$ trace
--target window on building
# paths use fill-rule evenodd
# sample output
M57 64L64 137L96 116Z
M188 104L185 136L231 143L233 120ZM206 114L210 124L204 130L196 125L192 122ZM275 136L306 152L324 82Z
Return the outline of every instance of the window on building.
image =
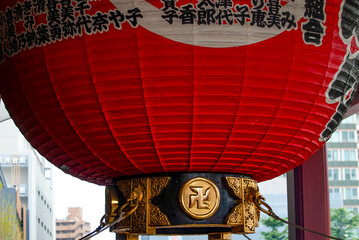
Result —
M327 151L327 155L328 161L339 161L339 150L335 149L328 149Z
M348 199L352 199L351 188L345 188L345 198Z
M357 169L353 168L347 168L342 170L344 171L343 175L344 173L344 179L342 180L357 180Z
M346 161L355 161L356 159L356 150L352 150L347 149L343 150L343 160Z
M350 169L344 169L344 172L345 180L350 180L351 178L351 173Z
M328 169L328 178L329 180L333 180L333 170L332 169ZM331 188L330 190L332 190Z
M351 169L351 180L357 180L357 169Z
M355 142L355 131L341 131L342 142Z
M337 194L341 192L340 191L339 188L329 188L329 193L331 194L335 194L333 193Z
M333 169L333 180L339 180L339 170L337 169Z
M345 188L345 198L346 200L350 200L352 199L354 200L358 199L358 188Z
M355 132L354 131L350 131L349 134L349 142L355 142Z
M349 137L348 136L348 132L347 131L343 131L342 134L342 142L348 142Z

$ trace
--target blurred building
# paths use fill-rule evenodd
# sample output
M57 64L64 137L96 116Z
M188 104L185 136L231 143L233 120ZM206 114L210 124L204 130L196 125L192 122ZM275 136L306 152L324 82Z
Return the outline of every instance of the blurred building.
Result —
M64 220L56 220L56 239L59 240L65 239L68 240L75 240L80 238L90 233L90 223L83 220L82 217L82 208L78 207L74 207L76 208L68 208L68 215L66 219Z
M50 164L40 155L34 150L21 134L11 119L0 122L0 168L2 169L4 180L8 188L13 188L18 192L21 203L24 208L26 219L22 220L27 227L25 232L27 240L34 240L38 239L45 240L51 240L55 239L55 220L53 212L53 204L52 175L52 170ZM2 103L0 106L0 113L6 111Z
M358 192L359 188L358 167L358 144L359 116L358 114L354 114L343 121L339 126L327 143L328 170L329 184L329 189L331 208L344 207L356 213L359 213L359 197Z

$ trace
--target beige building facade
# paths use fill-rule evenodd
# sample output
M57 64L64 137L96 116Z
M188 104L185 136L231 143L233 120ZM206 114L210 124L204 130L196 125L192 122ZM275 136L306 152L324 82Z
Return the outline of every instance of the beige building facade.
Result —
M68 208L68 215L66 219L64 220L56 220L56 240L76 240L90 233L90 223L83 220L82 217L82 208L78 207L73 207L75 208Z

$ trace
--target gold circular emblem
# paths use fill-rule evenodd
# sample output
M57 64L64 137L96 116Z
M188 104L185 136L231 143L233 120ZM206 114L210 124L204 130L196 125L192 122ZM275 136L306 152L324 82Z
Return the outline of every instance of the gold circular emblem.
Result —
M186 214L195 219L204 219L209 217L213 215L217 210L219 206L220 200L220 196L219 191L216 185L210 180L202 177L198 177L190 180L183 185L180 191L179 199L181 207Z

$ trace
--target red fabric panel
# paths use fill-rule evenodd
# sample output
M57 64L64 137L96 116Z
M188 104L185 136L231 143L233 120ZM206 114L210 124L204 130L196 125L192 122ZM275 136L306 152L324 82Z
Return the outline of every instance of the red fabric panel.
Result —
M298 30L286 31L276 36L260 42L237 47L217 48L195 46L170 40L139 26L135 28L124 22L120 31L111 26L109 32L78 36L21 52L0 65L0 93L13 119L24 135L39 152L60 168L79 178L99 184L107 184L116 177L153 173L199 171L246 173L259 181L270 179L288 171L301 164L324 144L318 138L336 110L337 105L326 103L325 94L346 53L346 47L338 34L339 3L330 0L326 6L325 37L321 46L305 45L299 24ZM106 11L115 8L109 0L91 1L93 15L97 10Z

